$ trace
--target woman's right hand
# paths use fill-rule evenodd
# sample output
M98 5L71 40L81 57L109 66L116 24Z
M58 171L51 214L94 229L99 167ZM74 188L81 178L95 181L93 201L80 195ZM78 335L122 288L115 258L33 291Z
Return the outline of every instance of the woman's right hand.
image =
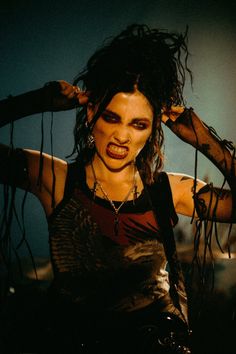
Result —
M79 87L71 84L63 80L54 81L50 82L45 85L45 98L44 102L45 106L45 111L58 111L69 110L77 107L82 105L86 105L88 101L89 96L87 92L81 91Z
M51 81L47 83L42 87L16 96L11 96L0 101L0 127L1 127L11 122L37 113L63 111L68 110L88 104L89 93L82 91L76 86L74 86L63 80L59 80L57 81Z
M77 86L72 85L67 82L63 80L60 80L58 81L61 87L61 93L69 100L73 100L77 101L77 105L83 105L87 104L89 95L88 94L87 92L83 91Z

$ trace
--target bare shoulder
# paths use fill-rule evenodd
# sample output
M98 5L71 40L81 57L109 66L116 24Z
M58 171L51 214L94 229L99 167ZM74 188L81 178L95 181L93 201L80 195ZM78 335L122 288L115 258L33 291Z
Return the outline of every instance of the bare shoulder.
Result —
M168 172L167 174L168 176L172 191L172 193L176 191L175 190L178 186L178 189L187 184L193 184L194 180L193 176L187 174L171 172Z
M49 214L51 210L51 206L52 194L54 193L55 204L57 205L61 200L63 198L66 178L67 175L68 163L64 160L49 154L43 153L41 157L40 151L25 149L26 154L28 163L28 171L30 183L30 188L31 192L37 196L41 202L47 214Z
M187 174L172 172L167 172L167 173L171 187L172 188L173 186L173 188L177 186L181 188L181 186L187 185L191 185L193 186L195 182L195 180L193 176ZM205 182L199 179L196 179L196 185L201 187L206 184Z
M61 178L66 177L67 169L67 162L64 160L46 153L42 153L42 157L39 151L35 150L25 149L24 151L27 157L29 173L32 178L38 179L40 164L42 165L42 178L52 177L53 173L54 173L59 177Z

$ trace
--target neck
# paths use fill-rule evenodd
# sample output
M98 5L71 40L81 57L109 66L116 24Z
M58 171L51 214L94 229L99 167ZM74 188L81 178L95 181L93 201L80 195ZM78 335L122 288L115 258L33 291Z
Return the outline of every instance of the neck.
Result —
M99 159L94 158L93 163L86 166L86 182L88 187L92 190L94 190L95 179L100 183L107 193L112 200L119 201L123 201L131 187L134 185L134 179L135 181L135 197L139 195L143 188L143 184L137 169L134 163L129 164L124 168L120 170L111 170L104 166L103 162L98 160ZM104 196L100 188L97 188L96 195L103 198ZM128 200L132 200L134 195L130 194ZM93 169L91 168L93 164ZM92 172L94 168L94 173Z
M97 178L100 182L112 184L115 183L131 183L133 180L134 173L136 169L134 162L132 162L124 166L123 168L119 169L111 169L107 166L105 164L100 158L95 156L92 162L95 173Z

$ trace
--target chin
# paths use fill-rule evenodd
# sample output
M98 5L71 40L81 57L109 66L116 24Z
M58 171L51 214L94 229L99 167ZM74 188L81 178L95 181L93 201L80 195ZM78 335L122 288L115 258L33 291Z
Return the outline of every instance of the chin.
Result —
M108 157L109 158L104 159L103 161L107 168L109 168L111 170L121 170L126 167L132 164L134 160L127 160L126 158L122 159L116 159Z

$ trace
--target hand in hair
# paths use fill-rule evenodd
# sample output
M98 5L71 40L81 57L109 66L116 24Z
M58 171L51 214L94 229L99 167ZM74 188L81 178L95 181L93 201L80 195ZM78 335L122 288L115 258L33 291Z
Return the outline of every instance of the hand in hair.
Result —
M45 111L60 111L69 110L85 104L88 102L88 96L87 92L81 91L79 87L71 84L63 80L60 80L47 83L46 86L48 89L48 93L45 92L45 101L46 107Z
M88 92L83 91L77 86L72 85L67 82L63 80L59 80L58 82L59 82L61 89L60 93L64 95L69 101L73 101L73 103L77 101L77 105L84 105L88 103L88 99L89 95Z
M163 123L167 125L167 127L169 123L167 123L168 120L172 120L170 121L175 122L178 117L183 113L185 109L184 106L176 106L172 105L169 109L165 107L163 107L161 111L162 115L161 119Z
M165 108L162 109L162 122L176 135L182 140L187 143L190 144L196 148L198 148L198 139L196 129L197 131L200 127L204 127L203 122L199 118L192 114L193 110L192 109L188 109L182 106L171 106L171 109ZM193 126L193 118L195 118L197 126Z
M44 112L69 110L86 104L88 100L88 93L80 90L77 86L72 85L63 80L53 81L49 82L39 89L27 92L17 96L11 96L8 98L0 101L0 127L18 119L34 114Z

